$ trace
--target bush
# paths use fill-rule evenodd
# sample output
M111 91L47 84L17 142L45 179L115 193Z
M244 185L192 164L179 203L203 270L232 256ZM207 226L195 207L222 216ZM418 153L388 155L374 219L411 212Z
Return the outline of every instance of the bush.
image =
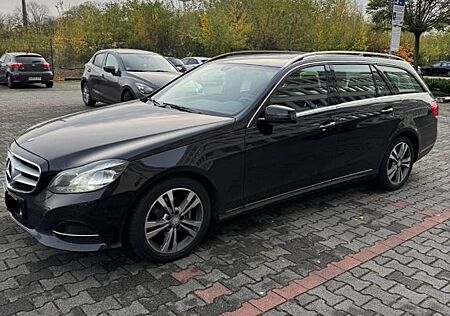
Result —
M450 79L425 78L424 80L425 82L433 93L438 96L450 96Z

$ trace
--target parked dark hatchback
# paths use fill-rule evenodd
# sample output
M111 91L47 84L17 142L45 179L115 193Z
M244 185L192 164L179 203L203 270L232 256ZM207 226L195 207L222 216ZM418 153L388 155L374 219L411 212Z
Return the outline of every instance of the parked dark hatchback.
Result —
M441 61L441 62L431 65L419 68L422 75L427 76L446 76L450 77L450 61Z
M9 88L13 88L19 84L25 83L29 84L34 83L42 83L48 88L53 88L53 74L49 63L40 55L35 53L16 52L14 53L6 53L0 57L0 83L6 83Z
M99 101L107 103L116 103L130 100L142 97L160 88L175 78L180 75L176 68L162 56L152 52L130 49L109 49L98 51L85 66L85 70L81 82L82 97L86 106L93 106Z
M10 145L6 167L7 190L6 199L7 208L15 221L45 245L67 250L88 251L126 245L141 257L157 261L169 261L186 255L199 243L211 223L282 200L327 187L361 179L376 179L379 185L389 190L399 189L407 180L413 164L431 150L436 140L438 107L425 84L410 65L397 57L372 53L341 52L294 53L290 52L242 52L219 56L174 81L147 99L63 117L32 127Z

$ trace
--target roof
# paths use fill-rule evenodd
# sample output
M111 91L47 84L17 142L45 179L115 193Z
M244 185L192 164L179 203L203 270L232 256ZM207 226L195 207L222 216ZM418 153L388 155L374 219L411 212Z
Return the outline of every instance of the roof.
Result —
M363 61L370 57L371 60L384 61L389 60L393 62L405 62L402 58L392 55L369 52L345 51L330 51L308 52L310 53L291 51L240 51L217 56L211 59L211 61L218 60L231 61L235 63L241 63L279 67L284 67L301 61L322 60L326 60Z
M142 50L136 49L115 48L114 48L109 48L111 49L104 49L97 52L115 52L119 54L153 54L157 55L157 53L149 51Z
M42 55L37 53L29 52L8 52L7 54L15 56L22 55L27 55L38 56L42 57Z

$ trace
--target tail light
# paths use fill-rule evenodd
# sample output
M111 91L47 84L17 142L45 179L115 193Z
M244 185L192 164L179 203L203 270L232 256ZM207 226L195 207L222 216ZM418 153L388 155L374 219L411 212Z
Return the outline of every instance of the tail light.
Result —
M437 102L436 101L432 101L431 104L431 113L434 118L437 118L439 114L439 106Z
M9 64L9 67L14 71L15 69L19 70L23 70L24 68L24 64L22 63L13 63Z
M46 62L42 64L42 67L47 70L50 70L50 64Z

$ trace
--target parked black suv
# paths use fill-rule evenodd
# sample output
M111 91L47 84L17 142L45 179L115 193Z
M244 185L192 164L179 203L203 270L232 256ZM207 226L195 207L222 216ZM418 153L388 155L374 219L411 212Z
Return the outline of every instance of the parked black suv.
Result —
M18 84L25 83L29 84L34 83L42 83L48 88L53 88L53 73L50 64L40 55L35 53L19 52L4 53L0 58L0 83L6 83L9 88L13 88Z
M142 97L158 89L180 75L176 68L162 56L156 53L141 50L127 49L107 49L96 52L85 66L85 70L81 82L82 97L86 106L93 106L99 101L106 103L116 103L130 100Z
M371 53L345 52L294 53L290 52L241 52L219 56L177 79L147 99L63 117L31 128L10 145L6 167L7 190L6 204L14 220L45 245L67 250L90 251L127 244L141 257L157 261L175 260L189 253L200 241L211 223L275 202L327 187L358 179L375 179L384 188L391 190L399 189L407 180L413 164L431 150L436 140L438 107L425 84L409 64L394 56Z

